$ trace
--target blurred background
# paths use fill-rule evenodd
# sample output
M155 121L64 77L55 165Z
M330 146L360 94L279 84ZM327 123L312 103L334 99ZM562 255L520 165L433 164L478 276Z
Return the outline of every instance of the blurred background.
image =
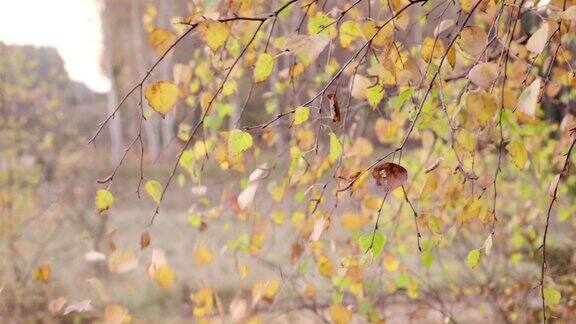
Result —
M129 152L112 184L116 205L104 216L95 211L94 196L101 186L96 180L106 178L121 160L126 148L139 131L138 96L128 98L123 108L103 130L93 146L87 144L103 120L158 58L146 31L151 24L178 32L177 15L190 11L192 0L0 0L0 322L18 323L93 322L127 309L135 322L189 322L195 311L190 295L208 283L220 296L213 309L238 309L238 296L258 295L258 282L275 292L291 270L314 267L312 259L298 263L304 249L287 222L270 231L272 221L264 225L249 223L227 205L229 200L240 192L237 183L247 183L246 174L224 173L216 165L206 164L202 185L191 185L178 178L163 202L162 211L152 229L148 227L156 205L149 197L137 197L140 167L139 151ZM473 274L465 266L466 251L483 244L486 232L478 225L465 235L480 234L470 240L451 233L455 243L444 251L449 257L428 255L421 257L414 252L413 216L401 201L387 206L390 216L385 218L386 230L399 236L379 263L376 282L386 293L386 307L381 308L391 322L443 322L451 313L473 322L492 320L499 322L532 319L540 304L533 287L537 282L539 267L537 247L539 239L535 222L543 201L531 201L534 191L513 184L515 178L542 189L548 181L515 172L502 186L503 210L526 212L526 217L503 225L506 234L499 239L499 254ZM179 102L175 113L162 118L148 110L144 131L146 178L164 180L169 174L182 143L178 138L187 103ZM338 284L316 273L285 288L297 298L276 305L283 310L270 319L279 322L326 322L316 309L327 308L330 292L316 299L305 299ZM564 228L553 240L550 271L574 292L573 211L569 202L558 209L560 223L552 229ZM327 235L332 241L324 247L332 253L335 268L344 256L357 252L351 248L339 255L335 249L354 241L343 233L372 228L374 210L361 203L347 202ZM171 80L178 76L173 66L190 61L195 42L184 42L153 72L156 79ZM283 210L294 217L304 198L302 188L285 194L291 198L275 204L269 197L257 196L258 208L264 211ZM149 263L167 257L178 277L171 289L159 289L158 283L149 279ZM359 112L352 129L374 143L374 152L383 152L392 145L380 140L368 123L381 117L374 112ZM274 86L257 87L247 106L282 108L270 94ZM121 263L131 269L129 274L113 273L107 259L112 251L133 251ZM406 156L407 169L422 171L422 162L429 159L428 148ZM283 132L265 157L287 151L291 135ZM246 250L263 248L253 246L256 234L268 239L261 253L237 253L238 245L247 244ZM407 42L420 45L425 24L407 33ZM403 120L400 125L386 126L387 136L401 141ZM544 130L546 135L557 130L556 122L564 116L554 106L549 114L555 125ZM244 120L265 122L260 110L247 109ZM575 298L566 296L566 308L560 309L567 318L574 312ZM143 231L152 233L151 248L140 249ZM250 85L240 85L234 105L244 98ZM428 271L432 257L440 261L441 271ZM574 194L576 182L572 177L563 193ZM284 181L276 178L267 189L272 194ZM545 144L547 155L560 150ZM423 148L421 137L410 146ZM251 160L247 167L252 171L257 163ZM237 115L224 120L232 125ZM203 1L207 7L219 1ZM535 25L526 18L525 26ZM222 203L212 208L213 201Z

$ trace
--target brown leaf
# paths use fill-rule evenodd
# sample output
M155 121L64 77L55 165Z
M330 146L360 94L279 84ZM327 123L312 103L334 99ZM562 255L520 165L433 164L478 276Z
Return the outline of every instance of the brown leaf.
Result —
M398 164L386 162L374 167L372 174L378 186L384 186L387 191L391 191L401 186L407 179L408 175L406 169Z
M140 240L140 244L141 250L145 249L146 248L150 245L151 239L149 232L143 232L141 235Z
M331 110L331 115L333 122L339 122L341 119L341 115L339 106L336 95L335 93L329 93L331 94L327 94L328 99L329 99Z

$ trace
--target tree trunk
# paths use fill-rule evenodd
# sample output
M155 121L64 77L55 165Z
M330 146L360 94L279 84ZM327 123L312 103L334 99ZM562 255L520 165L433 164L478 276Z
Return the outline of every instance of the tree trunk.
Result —
M142 78L145 75L147 66L149 61L147 53L148 52L143 43L143 27L141 22L142 16L138 0L131 0L131 21L132 37L136 61L136 79ZM147 154L151 161L155 161L158 157L159 153L159 144L158 117L153 113L144 123L144 127L146 143L147 149L146 147ZM143 105L143 109L147 109L147 103L144 99Z
M111 50L112 52L113 49L111 37L110 23L105 22L106 18L106 9L102 9L101 16L103 21L104 33L104 62L106 73L110 81L110 89L107 95L107 115L112 114L118 105L118 96L116 74L114 70ZM110 145L110 161L112 165L116 165L120 160L122 154L123 140L121 117L120 111L118 111L109 123Z

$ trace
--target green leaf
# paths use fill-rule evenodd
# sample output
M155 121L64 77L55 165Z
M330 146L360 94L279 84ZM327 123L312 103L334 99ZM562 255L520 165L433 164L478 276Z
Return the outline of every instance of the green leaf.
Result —
M472 269L473 269L479 264L480 258L480 250L476 249L472 250L468 253L466 260L467 265Z
M275 63L275 58L267 53L263 53L259 55L255 65L253 78L255 82L261 82L266 80L272 73L274 69Z
M236 155L249 149L253 145L253 141L252 136L248 133L238 129L233 129L235 130L230 131L228 141L228 149L230 154Z
M336 135L332 132L328 135L330 135L330 142L329 161L330 163L334 163L335 161L339 159L342 154L342 145L340 141Z
M296 108L294 115L294 125L299 125L305 122L309 119L310 111L311 110L307 107L301 107L303 106Z
M114 201L114 197L112 193L110 191L103 189L99 189L97 192L95 199L95 202L99 212L102 212L109 209L113 205Z
M397 98L395 103L396 109L400 109L412 95L414 93L414 89L412 88L408 88L400 93Z
M380 103L384 96L384 90L382 86L378 84L377 85L367 88L365 94L368 102L372 108L376 108L379 103Z
M434 256L430 250L428 250L421 253L421 261L423 265L427 268L429 268L433 265L434 261Z
M146 191L157 204L159 204L161 199L162 193L162 185L156 180L150 180L145 183L145 189Z
M362 252L366 253L371 251L374 257L376 257L382 253L386 242L386 237L381 233L375 233L371 232L366 234L361 235L358 240L358 243Z
M320 33L330 35L335 32L334 19L328 17L324 12L318 11L315 15L308 20L307 30L310 35L315 35Z
M545 287L544 290L544 297L545 305L549 306L553 306L559 304L561 299L561 293L557 290L553 288L549 287Z

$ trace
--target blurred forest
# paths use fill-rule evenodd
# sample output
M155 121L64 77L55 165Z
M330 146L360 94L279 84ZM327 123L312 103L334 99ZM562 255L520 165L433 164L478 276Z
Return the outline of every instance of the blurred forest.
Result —
M112 86L108 93L97 93L69 77L55 48L0 44L0 323L483 323L573 322L576 317L576 180L573 149L576 136L576 82L573 69L576 50L576 1L555 1L539 4L522 1L421 1L107 0L100 0L104 48L101 65ZM175 86L178 100L164 114L147 91L164 82ZM548 20L559 25L536 56L530 40ZM259 59L268 53L275 60L264 78L255 76ZM210 41L210 22L227 31L217 47ZM390 21L394 40L373 41ZM466 26L478 33L465 46L458 37ZM391 165L401 167L398 177L374 172ZM378 32L370 34L361 24L373 24ZM536 84L538 89L526 99L526 90ZM477 101L483 111L471 111Z

